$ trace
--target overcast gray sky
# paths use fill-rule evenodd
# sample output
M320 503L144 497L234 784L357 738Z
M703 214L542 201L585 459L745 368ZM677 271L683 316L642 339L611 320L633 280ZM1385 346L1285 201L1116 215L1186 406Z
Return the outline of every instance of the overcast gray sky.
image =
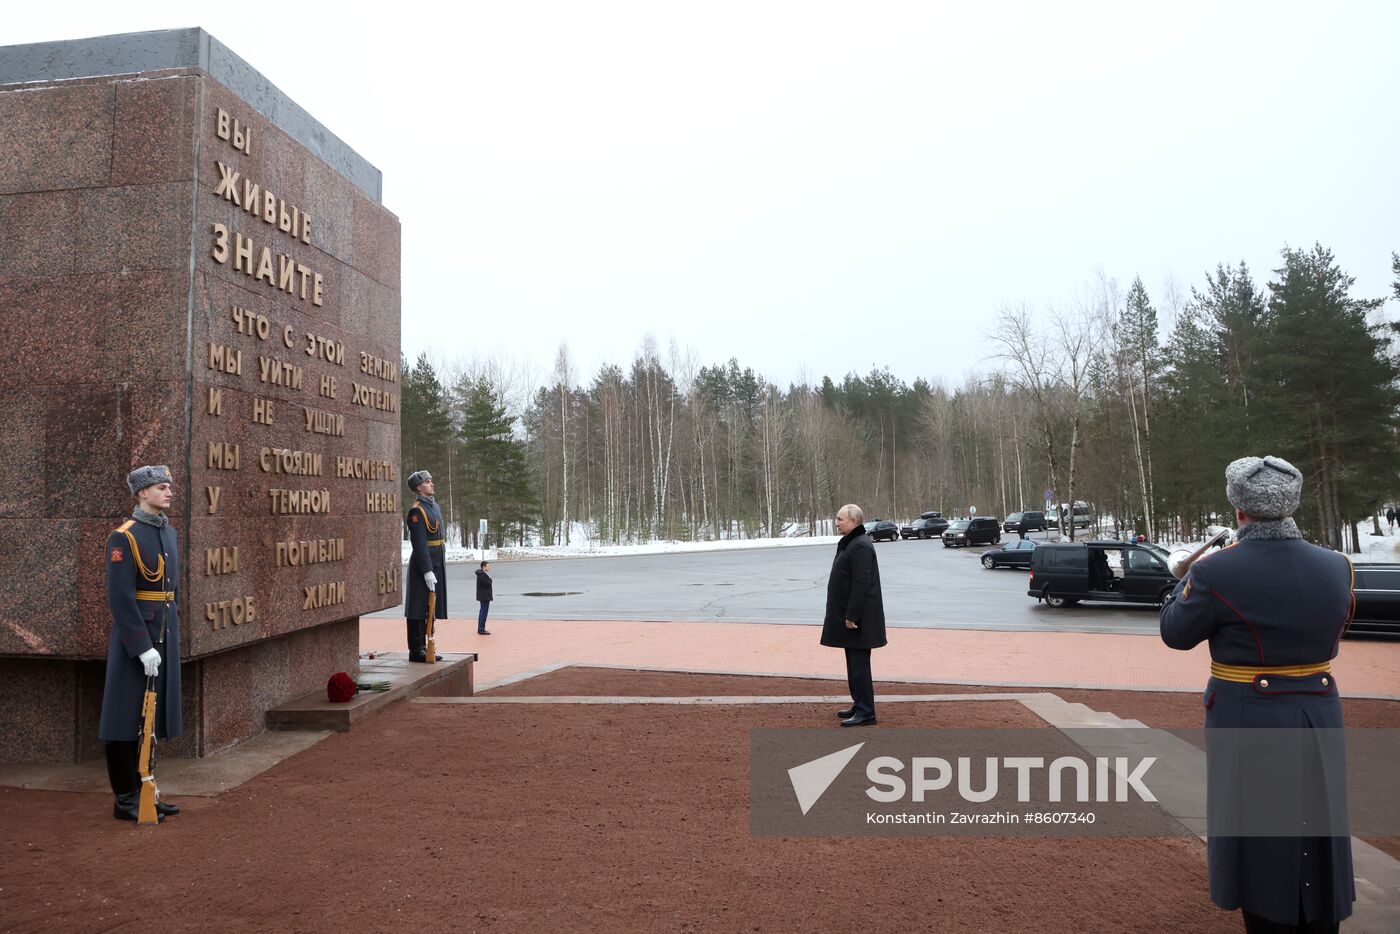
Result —
M1328 245L1366 297L1390 294L1389 253L1400 248L1399 4L1389 2L1287 3L869 3L464 2L428 15L425 5L102 3L84 1L14 6L0 25L3 44L199 25L212 33L384 172L384 202L403 222L403 349L444 359L503 353L547 371L561 342L568 343L582 382L604 361L628 363L646 333L716 363L733 355L778 383L887 365L897 376L961 380L985 354L984 332L1000 303L1067 304L1102 272L1125 288L1139 274L1160 308L1172 282L1184 297L1217 263L1247 261L1262 287L1284 246Z

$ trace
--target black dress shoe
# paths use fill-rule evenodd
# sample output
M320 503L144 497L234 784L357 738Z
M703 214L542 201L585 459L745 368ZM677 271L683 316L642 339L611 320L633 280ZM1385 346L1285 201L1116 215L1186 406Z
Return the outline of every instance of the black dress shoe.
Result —
M412 655L409 656L409 661L415 663L427 663L428 661L425 655L420 655L418 656Z
M135 822L139 821L139 791L129 794L116 796L114 807L114 817L119 820L125 820ZM165 819L165 815L160 813L158 804L157 811L157 823L161 822Z
M177 805L157 800L156 806L157 813L162 817L178 815L182 811Z
M836 715L838 718L843 720L852 717L855 712L855 707L851 707L838 711Z
M477 635L492 635L488 630L481 629L477 631Z
M875 716L855 715L841 721L841 727L855 727L871 725L875 725L877 721Z

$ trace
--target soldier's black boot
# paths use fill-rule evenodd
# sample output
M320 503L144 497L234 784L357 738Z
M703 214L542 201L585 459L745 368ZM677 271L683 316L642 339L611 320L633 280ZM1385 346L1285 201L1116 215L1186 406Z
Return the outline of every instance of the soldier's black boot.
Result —
M173 804L158 800L156 804L156 809L158 814L161 818L178 815L181 811L180 807Z
M419 620L409 619L407 623L407 637L409 657L410 662L426 662L426 619Z
M115 796L114 817L119 820L125 820L135 822L139 819L139 791ZM157 822L161 822L165 819L165 815L160 813L158 804L157 809Z

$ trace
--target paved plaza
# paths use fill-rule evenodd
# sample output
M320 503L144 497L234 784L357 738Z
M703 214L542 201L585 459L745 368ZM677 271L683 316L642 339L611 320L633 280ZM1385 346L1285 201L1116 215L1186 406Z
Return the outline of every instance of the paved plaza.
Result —
M492 619L540 619L753 622L803 625L820 621L834 544L630 556L503 560L491 563L496 597ZM938 541L909 540L877 544L887 623L898 628L1103 632L1157 634L1156 607L1091 604L1054 610L1027 596L1028 572L1017 568L984 569L979 562L987 547L945 548ZM475 613L473 563L447 565L449 605L456 615ZM401 607L375 613L375 617L402 617Z

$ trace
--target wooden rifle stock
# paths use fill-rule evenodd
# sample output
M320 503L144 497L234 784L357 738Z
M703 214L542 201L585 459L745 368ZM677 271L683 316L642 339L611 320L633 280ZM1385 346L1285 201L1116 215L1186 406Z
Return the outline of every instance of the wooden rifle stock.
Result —
M157 791L152 772L155 742L154 731L157 699L154 687L154 678L148 678L146 691L144 695L142 712L143 722L140 744L138 770L140 778L140 791L137 826L156 825L160 821L156 809Z
M435 626L435 609L436 597L435 590L428 593L427 614L425 635L426 645L425 656L429 663L435 663L437 659L435 648L434 630Z

